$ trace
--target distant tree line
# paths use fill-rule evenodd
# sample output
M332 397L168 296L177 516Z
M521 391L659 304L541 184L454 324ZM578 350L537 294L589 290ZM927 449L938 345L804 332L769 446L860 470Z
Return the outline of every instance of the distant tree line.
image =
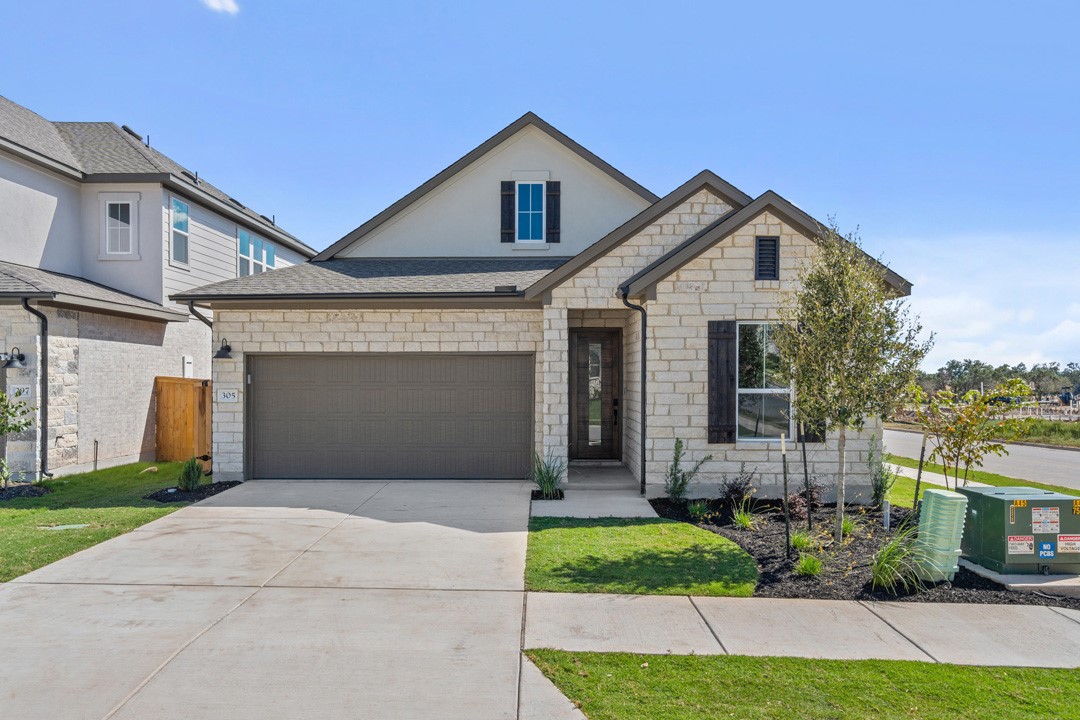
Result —
M918 383L924 391L932 393L947 388L960 395L972 390L990 389L1013 378L1019 378L1030 384L1036 396L1059 396L1064 388L1070 388L1074 394L1080 394L1080 363L1070 362L1063 367L1057 362L1035 364L1030 367L1023 363L1015 365L1004 364L996 366L976 360L967 359L963 360L951 360L935 372L920 372Z

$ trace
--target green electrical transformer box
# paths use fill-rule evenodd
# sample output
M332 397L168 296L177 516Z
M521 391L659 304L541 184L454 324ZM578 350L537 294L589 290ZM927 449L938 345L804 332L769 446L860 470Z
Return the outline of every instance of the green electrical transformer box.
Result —
M957 490L968 498L967 513L961 549L965 559L999 573L1080 573L1080 497L1026 487L962 487Z

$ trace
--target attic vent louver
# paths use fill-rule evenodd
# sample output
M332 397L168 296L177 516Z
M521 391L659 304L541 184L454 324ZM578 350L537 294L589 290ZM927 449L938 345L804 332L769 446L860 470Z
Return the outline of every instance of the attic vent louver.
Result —
M197 174L198 173L192 173L185 170L181 171L181 173L188 178L195 184L199 184L199 180Z
M228 198L230 202L241 208L245 208L245 207L241 202L234 198L230 197Z
M141 142L143 140L142 136L135 132L133 129L126 125L122 125L122 129L130 135L134 137Z

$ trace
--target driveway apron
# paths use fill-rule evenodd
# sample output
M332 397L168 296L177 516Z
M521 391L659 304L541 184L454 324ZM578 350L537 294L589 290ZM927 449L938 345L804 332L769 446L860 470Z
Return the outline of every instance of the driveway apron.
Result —
M530 487L520 482L250 482L0 586L0 715L23 719L232 718L516 718Z

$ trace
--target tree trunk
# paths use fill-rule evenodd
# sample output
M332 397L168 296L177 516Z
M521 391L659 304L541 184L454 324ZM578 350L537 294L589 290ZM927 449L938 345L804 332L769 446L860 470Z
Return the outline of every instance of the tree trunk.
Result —
M836 511L836 519L834 535L836 543L840 543L843 538L843 524L845 497L846 471L846 425L841 425L839 429L838 443L839 465L839 470L837 486Z

